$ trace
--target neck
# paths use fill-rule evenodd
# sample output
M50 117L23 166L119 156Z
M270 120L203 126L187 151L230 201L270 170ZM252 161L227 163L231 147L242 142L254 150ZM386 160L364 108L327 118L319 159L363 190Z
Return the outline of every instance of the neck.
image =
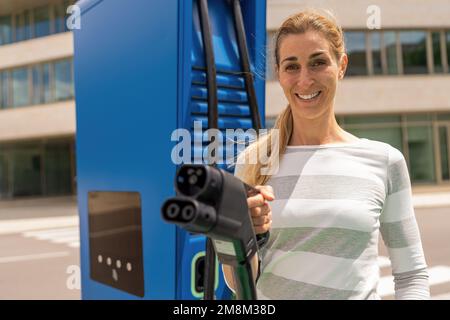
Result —
M290 140L288 144L292 146L299 145L317 145L334 143L351 142L358 138L344 131L338 124L333 113L330 113L315 119L307 119L300 117L296 117L293 113L293 131Z

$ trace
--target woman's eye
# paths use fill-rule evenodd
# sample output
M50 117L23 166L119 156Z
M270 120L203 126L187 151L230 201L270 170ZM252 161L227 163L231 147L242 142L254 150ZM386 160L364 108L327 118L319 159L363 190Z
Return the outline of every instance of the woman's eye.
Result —
M312 63L312 66L320 66L325 64L325 62L323 61L316 61Z
M293 65L289 65L284 69L287 71L293 71L298 69L298 66L294 64Z

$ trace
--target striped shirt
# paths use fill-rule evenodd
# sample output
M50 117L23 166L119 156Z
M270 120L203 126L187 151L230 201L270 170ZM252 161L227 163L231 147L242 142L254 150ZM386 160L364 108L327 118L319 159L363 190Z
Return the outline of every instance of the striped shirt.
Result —
M412 203L411 185L405 160L401 152L388 144L367 139L360 139L356 142L310 146L288 146L280 162L279 171L266 183L274 188L275 200L270 203L272 210L272 226L270 240L262 252L261 275L257 284L258 299L380 299L377 290L380 270L377 262L379 231L390 255L394 279L396 299L429 299L429 291L427 267Z

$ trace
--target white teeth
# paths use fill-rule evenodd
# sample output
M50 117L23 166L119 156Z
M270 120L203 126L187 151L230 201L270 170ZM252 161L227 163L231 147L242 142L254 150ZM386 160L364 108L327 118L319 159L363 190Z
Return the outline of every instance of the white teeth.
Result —
M302 99L307 100L309 100L317 96L320 92L320 91L317 92L310 95L305 95L295 94Z

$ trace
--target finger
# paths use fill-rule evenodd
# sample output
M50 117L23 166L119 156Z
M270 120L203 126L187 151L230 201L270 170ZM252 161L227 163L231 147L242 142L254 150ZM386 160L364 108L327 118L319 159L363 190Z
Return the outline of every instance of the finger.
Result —
M252 219L252 221L254 226L262 226L270 222L272 220L267 216L263 216L261 217L256 217Z
M262 209L259 205L258 207L253 207L255 208L250 209L251 217L256 217L261 216Z
M271 221L270 223L266 224L263 226L258 226L254 227L255 233L257 234L261 234L265 233L270 230L271 225Z
M275 199L274 191L273 190L272 186L268 185L260 185L254 187L259 190L265 199L271 201Z
M247 204L249 209L256 207L258 207L264 205L265 201L264 196L261 194L259 194L252 197L247 198Z

